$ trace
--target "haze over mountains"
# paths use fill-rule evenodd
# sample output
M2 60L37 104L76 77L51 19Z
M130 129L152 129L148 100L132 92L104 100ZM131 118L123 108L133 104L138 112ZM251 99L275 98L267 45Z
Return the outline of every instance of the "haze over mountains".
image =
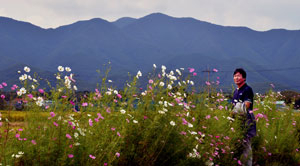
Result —
M195 68L198 73L196 80L198 84L203 84L207 78L207 73L202 71L208 68L216 68L220 72L209 75L211 80L216 80L216 76L220 77L221 86L229 87L233 84L232 73L236 67L244 67L248 73L248 82L257 92L269 89L272 82L279 90L288 89L300 90L300 80L299 76L300 70L300 30L294 30L276 29L262 32L252 30L246 27L226 27L205 22L190 18L175 18L159 13L154 13L138 19L125 17L113 22L109 22L99 18L78 22L53 29L44 29L26 22L17 21L10 18L0 17L0 81L18 82L17 70L22 70L25 65L30 66L34 72L41 72L43 76L55 77L52 75L57 72L57 65L69 66L76 75L81 89L93 89L100 80L99 75L95 70L99 69L103 73L105 69L104 64L110 63L112 70L109 76L119 88L128 78L128 71L134 75L141 70L145 78L147 73L152 71L152 64L156 64L159 68L162 64L171 70L182 67L186 68L191 67Z

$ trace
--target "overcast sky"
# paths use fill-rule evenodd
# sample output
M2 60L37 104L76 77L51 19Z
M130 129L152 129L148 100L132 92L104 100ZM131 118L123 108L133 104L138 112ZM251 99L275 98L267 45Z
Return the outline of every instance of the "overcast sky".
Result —
M114 21L119 18L126 17L140 18L144 16L156 12L160 12L175 17L192 17L199 20L209 22L220 25L229 26L246 26L252 29L262 31L278 28L282 28L292 30L300 30L300 0L0 0L0 16L9 17L14 19L33 23L44 28L55 28L59 26L73 23L80 20L85 20L93 18L101 18L110 21Z

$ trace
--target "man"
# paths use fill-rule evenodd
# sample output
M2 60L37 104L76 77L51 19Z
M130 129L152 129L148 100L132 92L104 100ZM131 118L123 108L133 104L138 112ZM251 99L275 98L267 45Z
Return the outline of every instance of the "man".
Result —
M232 101L233 105L237 105L238 101L244 103L246 109L246 113L243 115L239 115L244 117L241 119L244 119L242 127L245 131L245 136L242 144L243 146L243 152L241 158L242 163L243 161L243 165L252 165L252 157L251 138L256 135L256 125L254 116L252 111L253 109L253 99L254 95L251 87L246 84L246 73L243 68L239 68L234 71L233 77L234 81L234 82L237 86L237 88L234 92Z

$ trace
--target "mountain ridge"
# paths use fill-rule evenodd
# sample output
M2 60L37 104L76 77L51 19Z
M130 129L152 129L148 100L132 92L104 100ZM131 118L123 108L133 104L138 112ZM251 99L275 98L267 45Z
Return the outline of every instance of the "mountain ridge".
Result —
M153 13L137 19L128 17L121 18L113 22L98 18L80 21L55 28L44 29L32 24L0 16L0 59L0 71L4 71L12 65L27 64L45 71L54 72L58 65L70 66L81 77L78 79L94 82L97 75L96 70L102 67L102 65L111 62L112 68L112 74L117 79L129 73L134 73L140 70L147 72L152 71L152 64L165 65L172 70L176 67L194 67L200 71L210 66L216 67L221 71L233 71L235 67L243 67L247 70L264 70L272 68L276 69L279 64L281 68L298 67L300 63L300 49L297 44L300 40L300 30L273 29L266 31L256 31L246 27L235 27L218 25L188 17L177 18L160 13ZM277 83L289 88L295 87L300 83L299 79L292 76L298 70L276 71L269 72L270 76L266 73L260 72L253 73L253 78L248 79L254 83L265 82ZM232 85L232 78L220 73L220 77L224 76L223 86ZM11 78L0 76L0 82ZM120 83L116 86L122 86L122 81L115 81ZM85 89L90 87L81 87Z

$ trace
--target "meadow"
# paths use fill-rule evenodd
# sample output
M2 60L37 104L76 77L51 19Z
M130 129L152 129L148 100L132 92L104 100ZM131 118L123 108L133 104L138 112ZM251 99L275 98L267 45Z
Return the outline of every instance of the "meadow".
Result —
M210 166L215 165L242 165L239 156L243 134L240 120L231 116L232 105L229 97L218 88L219 80L208 82L200 94L196 87L198 82L193 82L193 78L197 76L196 71L192 68L167 71L165 65L158 69L154 64L153 68L155 72L145 75L138 71L136 75L132 76L121 91L109 85L113 80L107 80L108 71L99 86L92 92L80 95L77 94L76 80L70 68L59 66L56 76L57 83L55 87L50 86L50 91L46 91L46 87L40 87L38 74L31 75L29 67L25 67L24 71L20 71L20 85L7 85L4 81L0 87L0 96L6 105L5 95L1 93L6 90L14 92L23 102L23 111L7 110L0 111L0 166L13 165L206 165ZM257 136L253 138L252 144L254 165L300 165L299 143L300 125L300 115L290 105L283 108L277 108L275 102L283 97L279 92L275 92L271 90L265 94L255 94L254 112L257 124ZM140 77L147 77L147 88L140 88ZM188 72L189 76L183 77L182 71Z

